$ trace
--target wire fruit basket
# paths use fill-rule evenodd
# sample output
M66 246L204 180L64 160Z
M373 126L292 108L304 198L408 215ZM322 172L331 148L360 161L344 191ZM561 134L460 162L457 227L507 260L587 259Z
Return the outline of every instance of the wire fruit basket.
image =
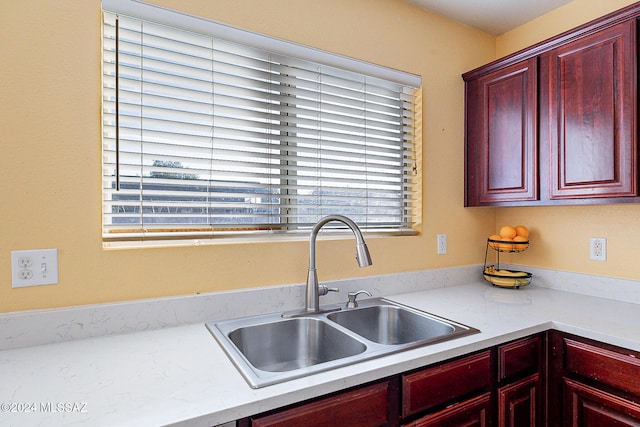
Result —
M483 279L495 286L505 288L519 289L522 286L526 286L530 284L532 279L532 274L525 271L502 269L500 267L500 253L516 253L521 252L527 249L529 245L529 241L508 241L492 239L488 238L487 241L485 255L483 274ZM487 261L490 247L496 254L496 264L487 265Z

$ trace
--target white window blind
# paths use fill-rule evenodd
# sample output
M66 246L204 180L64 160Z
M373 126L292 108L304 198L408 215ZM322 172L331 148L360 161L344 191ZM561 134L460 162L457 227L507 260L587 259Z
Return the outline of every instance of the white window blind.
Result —
M161 239L225 235L252 232L293 232L307 229L326 214L344 214L356 221L363 229L398 233L409 232L419 219L420 182L416 149L419 88L282 54L120 14L105 12L103 34L103 231L104 240Z

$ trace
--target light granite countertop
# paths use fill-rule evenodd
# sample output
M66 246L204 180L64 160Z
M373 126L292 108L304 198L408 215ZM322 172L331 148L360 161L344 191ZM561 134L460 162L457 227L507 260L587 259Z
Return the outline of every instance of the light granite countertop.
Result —
M496 288L481 282L386 296L391 300L480 329L481 333L376 359L260 389L250 388L202 323L111 335L4 350L0 352L0 426L45 426L76 425L107 426L154 426L165 425L206 426L216 425L444 360L552 328L635 350L640 351L640 305L636 304L535 286L516 290Z

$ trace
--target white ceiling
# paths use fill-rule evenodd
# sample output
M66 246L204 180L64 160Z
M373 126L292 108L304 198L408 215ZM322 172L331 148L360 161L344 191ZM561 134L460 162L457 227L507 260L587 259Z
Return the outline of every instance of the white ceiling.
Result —
M422 8L494 35L500 35L522 24L532 20L548 12L571 2L573 0L406 0Z

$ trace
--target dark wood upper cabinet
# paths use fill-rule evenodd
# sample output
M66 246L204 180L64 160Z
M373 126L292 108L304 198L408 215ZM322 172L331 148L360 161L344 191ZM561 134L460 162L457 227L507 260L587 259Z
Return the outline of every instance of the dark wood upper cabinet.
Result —
M468 147L470 160L468 164L468 184L476 188L468 193L473 203L482 204L497 201L512 201L537 200L537 59L530 59L483 76L469 84L467 88L467 102L473 106L467 118L475 123L468 127L470 138L476 142Z
M637 192L636 113L636 22L631 20L555 49L540 57L541 115L547 115L541 122L541 145L549 147L549 198L553 200L570 198L613 197L635 196Z
M640 2L621 10L464 74L466 105L465 178L465 206L584 204L623 202L640 202L638 191L637 89L637 20L640 15Z

